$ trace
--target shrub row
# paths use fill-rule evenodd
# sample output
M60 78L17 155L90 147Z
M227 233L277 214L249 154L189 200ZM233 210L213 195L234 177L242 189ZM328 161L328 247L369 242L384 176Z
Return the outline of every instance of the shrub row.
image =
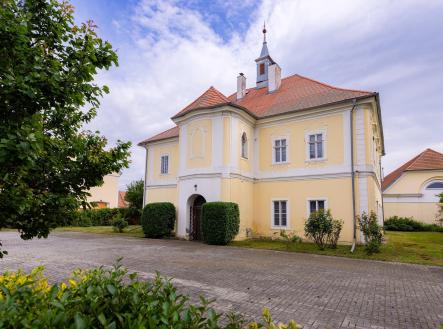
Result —
M134 273L128 274L126 269L117 265L110 269L102 267L90 270L77 270L66 283L50 285L42 273L43 268L36 268L29 275L21 271L0 275L0 328L32 328L36 329L51 328L160 328L230 329L253 328L277 328L266 309L263 313L263 321L249 323L240 315L217 313L202 296L200 305L192 304L187 296L179 294L170 280L157 276L151 281L143 281ZM296 324L291 320L287 325L278 326L278 328L296 328Z
M384 221L384 226L385 230L392 231L424 231L443 232L443 227L436 224L426 224L415 220L411 217L403 217L393 216Z
M110 226L115 219L121 218L125 220L131 225L140 224L140 211L136 209L132 208L103 208L101 209L92 209L80 210L76 212L68 222L68 225L75 226L81 226L85 227L94 226Z

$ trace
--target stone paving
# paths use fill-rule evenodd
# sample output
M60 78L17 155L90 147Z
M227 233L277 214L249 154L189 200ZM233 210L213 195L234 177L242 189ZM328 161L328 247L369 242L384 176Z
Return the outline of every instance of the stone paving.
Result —
M196 298L200 294L217 300L214 307L222 311L237 311L249 316L259 316L263 307L268 307L276 320L286 321L293 318L305 328L438 328L443 321L443 268L426 266L370 261L294 253L226 247L210 246L195 242L168 240L159 240L78 233L52 233L48 239L22 241L15 232L0 232L0 237L10 254L0 262L0 272L22 268L27 270L38 265L46 265L46 273L51 280L63 280L76 267L88 268L100 265L112 265L118 257L124 257L122 263L132 271L138 271L142 277L150 278L157 271L164 275L172 277L179 290Z

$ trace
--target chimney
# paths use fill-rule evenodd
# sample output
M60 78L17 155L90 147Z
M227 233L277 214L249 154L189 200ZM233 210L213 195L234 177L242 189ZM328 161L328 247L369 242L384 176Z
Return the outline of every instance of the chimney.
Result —
M237 100L241 99L245 96L246 92L246 78L243 73L239 73L239 75L237 78Z
M279 89L279 88L281 84L281 69L277 63L268 66L268 92L273 92Z

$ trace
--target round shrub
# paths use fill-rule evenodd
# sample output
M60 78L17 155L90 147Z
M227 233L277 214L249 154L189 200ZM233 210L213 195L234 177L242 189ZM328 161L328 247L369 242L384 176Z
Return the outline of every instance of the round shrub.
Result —
M112 223L113 227L113 229L115 232L122 233L127 226L128 228L128 222L119 215L114 219Z
M237 203L227 202L208 202L203 205L202 210L202 235L203 241L209 244L222 245L228 244L238 234L240 221L239 216L239 209Z
M172 231L174 228L176 212L175 207L172 203L166 202L161 202L157 203L150 203L145 206L143 210L141 219L143 231L146 237L151 238L161 238L170 236Z

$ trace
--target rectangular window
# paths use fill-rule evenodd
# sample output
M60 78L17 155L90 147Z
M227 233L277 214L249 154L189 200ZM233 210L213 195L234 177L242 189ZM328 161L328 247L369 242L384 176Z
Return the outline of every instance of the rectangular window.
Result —
M279 139L274 141L274 161L275 163L279 163L286 162L287 160L287 146L286 139Z
M280 201L273 201L273 226L276 227L287 227L287 202L286 200L282 200Z
M319 134L315 134L309 135L309 158L312 159L322 159L324 156L323 135L324 134L320 133Z
M262 62L259 66L259 74L261 75L265 74L265 64L263 63Z
M163 155L165 156L161 156L161 174L168 174L169 156L167 155Z
M325 210L325 205L326 201L324 200L309 200L309 212L311 213L320 210Z

